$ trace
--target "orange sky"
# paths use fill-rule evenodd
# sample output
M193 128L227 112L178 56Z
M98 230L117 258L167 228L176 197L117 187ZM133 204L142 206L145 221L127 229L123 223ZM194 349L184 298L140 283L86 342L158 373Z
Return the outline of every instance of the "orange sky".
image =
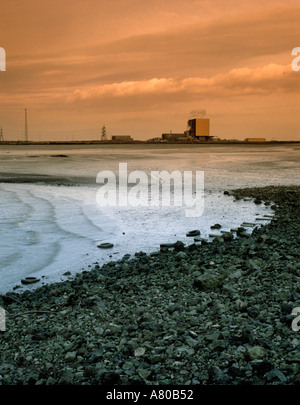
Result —
M100 137L101 127L105 124L109 135L127 134L142 140L160 136L164 132L184 132L187 120L198 112L211 119L211 134L223 138L265 137L269 140L300 140L300 72L291 70L292 49L300 46L300 0L213 0L11 0L1 4L0 25L0 46L6 50L6 72L0 72L0 119L5 139L22 139L24 132L24 108L28 108L29 140L63 140L96 139Z

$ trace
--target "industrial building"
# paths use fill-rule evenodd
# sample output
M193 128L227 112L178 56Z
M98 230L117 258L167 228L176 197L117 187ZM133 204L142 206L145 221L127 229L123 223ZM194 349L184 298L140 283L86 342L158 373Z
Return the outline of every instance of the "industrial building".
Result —
M208 141L213 139L210 135L210 120L206 118L202 118L200 119L192 119L188 121L188 135L199 140L204 141Z
M163 133L161 140L163 142L182 142L205 141L215 141L219 139L210 135L210 120L207 118L200 118L198 119L192 119L188 121L188 129L183 133L172 133L172 131L169 133Z
M116 136L112 136L112 141L130 142L131 142L135 141L130 137L132 136L126 135L114 135Z
M245 142L266 142L266 138L245 138Z
M174 142L175 141L182 142L187 141L188 138L186 134L182 133L175 133L169 132L171 133L163 133L162 136L162 141L170 141Z

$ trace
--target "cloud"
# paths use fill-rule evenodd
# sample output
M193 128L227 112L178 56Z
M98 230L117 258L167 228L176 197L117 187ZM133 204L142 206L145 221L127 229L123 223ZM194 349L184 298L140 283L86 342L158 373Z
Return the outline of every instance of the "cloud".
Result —
M291 50L299 45L300 31L300 10L299 1L289 0L241 1L227 0L192 0L186 3L179 0L149 0L147 4L138 0L117 0L113 2L93 0L42 1L33 0L25 4L18 0L5 3L0 18L3 35L1 45L7 50L7 72L0 76L1 108L2 121L9 115L11 126L15 125L15 113L26 107L34 109L41 122L48 117L48 121L73 126L75 120L97 121L100 114L125 122L128 117L133 120L138 116L141 120L147 115L149 128L153 127L158 118L165 122L168 115L173 114L174 120L181 114L188 116L191 111L203 106L211 114L229 116L228 112L248 111L251 105L257 110L264 108L264 116L274 117L274 104L290 111L288 119L293 120L293 113L290 107L299 93L300 75L291 70Z
M253 68L245 67L235 68L225 72L207 76L196 76L179 78L169 77L154 77L144 80L128 80L97 85L85 85L78 87L53 87L37 91L36 88L26 90L26 103L39 109L44 108L75 110L84 108L95 112L100 109L107 112L112 111L145 111L156 110L177 104L194 101L198 103L202 101L228 99L232 101L241 97L260 96L271 96L276 97L280 94L298 94L300 89L299 75L291 70L291 65L283 65L270 63L264 66ZM16 104L21 105L24 97L19 91L3 93L1 105ZM43 75L47 80L59 73L55 70L50 69L45 71Z
M290 92L294 92L299 91L299 82L293 73L290 65L284 66L272 63L262 67L251 69L247 67L241 68L233 69L228 72L209 77L191 77L179 79L173 78L153 78L148 80L134 81L127 81L116 83L88 87L81 89L77 89L67 96L67 102L85 101L91 99L112 98L116 99L125 98L155 96L160 97L165 96L169 96L170 100L177 95L181 97L204 95L211 98L227 97L256 94L268 94L275 93L279 91Z
M96 88L105 85L112 86L121 93L136 91L139 95L145 85L151 93L156 88L172 88L172 78L178 82L184 78L205 77L208 84L210 77L238 68L267 65L272 63L285 64L291 61L291 49L298 45L298 39L300 35L300 27L298 22L300 17L300 7L282 7L248 14L225 16L212 20L208 20L205 24L194 23L190 25L177 26L157 32L138 34L128 31L128 36L121 39L112 41L109 37L97 45L92 45L89 40L84 47L76 46L62 50L58 47L55 51L51 48L46 47L33 54L24 55L22 52L14 55L7 48L7 73L3 81L1 76L0 88L8 92L27 95L34 91L51 92L56 89L64 93L69 93L78 88L83 91L86 85ZM208 8L208 2L202 1L202 6ZM134 91L131 82L136 84ZM154 77L159 81L155 84Z

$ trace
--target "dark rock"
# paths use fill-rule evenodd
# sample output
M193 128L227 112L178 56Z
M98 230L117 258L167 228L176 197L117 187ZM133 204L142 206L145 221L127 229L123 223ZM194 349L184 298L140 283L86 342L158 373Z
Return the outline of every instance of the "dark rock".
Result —
M228 232L229 233L224 233L222 236L223 240L226 242L233 240L233 236L232 233Z
M161 245L160 243L160 248L168 248L166 249L173 248L174 247L174 243L162 243Z
M96 374L96 368L92 366L87 366L86 368L85 366L84 373L84 377L90 378L95 376Z
M282 303L281 308L281 312L286 315L291 315L292 311L294 307L295 306L288 303Z
M229 383L230 379L230 377L223 371L217 366L212 366L209 371L210 378L212 383L221 385L225 385Z
M222 286L224 278L221 274L217 273L205 273L205 274L196 278L193 283L193 286L201 290L208 291L217 289Z
M98 248L105 249L109 249L114 247L115 246L111 243L102 243L99 245L97 245Z
M70 371L66 370L64 371L63 371L60 378L58 384L61 385L72 385L74 382L74 376Z
M91 365L92 364L99 362L102 358L102 354L99 352L93 352L89 358L88 361Z
M234 378L236 377L240 377L244 376L244 374L243 369L242 371L238 364L234 364L230 366L228 370L228 374Z
M266 360L258 360L256 361L252 361L251 364L253 371L260 377L262 377L266 372L270 371L274 367L273 364Z
M217 223L217 224L212 225L210 228L213 229L220 229L223 227L221 225Z
M175 256L176 259L180 260L187 259L188 257L187 253L183 252L185 251L182 251L178 252Z
M194 231L190 231L185 235L188 237L193 237L198 236L202 233L198 230L192 230Z
M177 252L184 251L185 247L184 243L180 241L176 241L178 242L174 243L174 251Z
M286 382L287 378L286 377L281 371L276 368L273 369L265 374L265 377L270 381L280 381L278 382L282 383Z

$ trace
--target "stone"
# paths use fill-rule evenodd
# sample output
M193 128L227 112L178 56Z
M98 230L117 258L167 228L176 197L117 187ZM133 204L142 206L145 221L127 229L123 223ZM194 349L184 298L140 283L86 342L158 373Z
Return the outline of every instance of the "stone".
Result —
M176 258L181 260L182 259L187 259L188 257L187 253L183 252L178 252L175 256Z
M269 380L277 380L281 382L281 383L285 383L287 378L286 377L281 371L275 368L265 374L265 377Z
M190 231L185 235L188 237L192 237L199 236L201 234L200 230L192 230L194 231Z
M72 385L74 382L74 377L72 373L68 370L64 370L59 380L59 384L62 385Z
M90 364L92 364L96 363L100 361L102 357L101 353L97 352L93 352L89 358L88 360Z
M212 225L210 228L213 229L221 229L222 226L221 225L217 223L217 224Z
M145 349L145 348L140 347L134 350L134 356L136 357L140 357L144 355L146 350Z
M46 381L46 385L53 385L57 384L57 381L52 377L50 375Z
M266 355L266 351L263 347L259 346L253 346L248 349L248 352L247 352L250 359L251 360L255 360L264 358Z
M76 355L77 355L76 351L72 351L74 352L67 352L65 356L65 361L70 362L74 361L76 359Z
M144 368L140 368L136 371L138 371L138 374L142 379L147 380L151 374L151 370L143 369Z
M194 287L198 288L201 290L207 291L214 290L222 286L224 277L221 274L217 273L208 273L196 278L194 281Z
M212 366L209 371L210 377L214 383L222 385L227 384L229 383L230 377L223 371L217 366Z

